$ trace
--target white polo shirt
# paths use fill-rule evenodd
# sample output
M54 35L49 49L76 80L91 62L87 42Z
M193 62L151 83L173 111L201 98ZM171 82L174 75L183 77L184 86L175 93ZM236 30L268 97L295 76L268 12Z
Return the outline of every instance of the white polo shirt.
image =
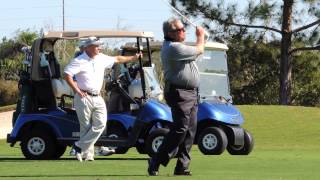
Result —
M116 58L114 57L108 56L101 53L97 54L92 60L85 52L75 58L65 67L64 72L65 73L71 76L75 76L77 83L78 87L82 90L84 90L88 91L92 93L99 93L102 87L104 78L104 72L106 68L111 68L115 62Z

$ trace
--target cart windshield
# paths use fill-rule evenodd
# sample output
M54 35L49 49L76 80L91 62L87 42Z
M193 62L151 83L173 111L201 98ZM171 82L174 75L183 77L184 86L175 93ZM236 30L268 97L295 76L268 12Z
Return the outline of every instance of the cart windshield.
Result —
M204 54L201 56L199 60L197 60L197 64L199 69L200 77L200 87L199 89L201 98L204 99L211 99L210 97L222 96L227 99L231 99L229 85L228 73L227 60L227 56L225 51L220 50L205 50Z
M143 67L146 83L147 87L146 89L148 94L150 98L152 98L156 99L161 100L163 95L162 96L163 92L158 79L156 75L156 73L154 67Z

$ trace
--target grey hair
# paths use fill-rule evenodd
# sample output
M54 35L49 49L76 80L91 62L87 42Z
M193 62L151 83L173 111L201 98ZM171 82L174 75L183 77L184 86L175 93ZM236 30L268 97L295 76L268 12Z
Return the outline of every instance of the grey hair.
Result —
M180 22L180 19L175 18L171 18L167 20L168 21L163 22L163 33L166 38L168 34L168 32L172 31L176 29L174 25L176 22Z

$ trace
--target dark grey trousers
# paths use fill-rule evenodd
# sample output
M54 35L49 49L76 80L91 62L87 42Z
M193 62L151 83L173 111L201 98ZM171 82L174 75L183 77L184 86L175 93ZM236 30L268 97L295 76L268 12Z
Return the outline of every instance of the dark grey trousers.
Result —
M189 153L193 144L194 138L196 133L197 123L198 99L198 93L196 89L183 89L172 86L165 91L165 98L167 103L171 108L173 120L173 124L170 128L170 131L164 139L163 143L159 148L158 153L153 157L156 161L165 166L168 164L170 159L177 156L176 170L188 169L190 162L191 158Z

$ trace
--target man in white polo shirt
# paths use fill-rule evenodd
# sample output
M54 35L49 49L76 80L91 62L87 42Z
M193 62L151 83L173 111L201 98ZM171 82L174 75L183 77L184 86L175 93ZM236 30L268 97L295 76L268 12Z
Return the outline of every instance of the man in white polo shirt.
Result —
M133 56L116 56L112 57L100 53L100 46L104 43L97 38L91 37L84 41L84 52L80 55L74 58L64 69L65 79L75 93L74 104L79 121L80 127L80 139L75 143L73 147L76 151L76 157L81 162L83 157L86 160L90 161L94 160L94 145L104 130L106 125L107 113L105 102L99 94L103 84L104 74L104 69L112 67L114 63L123 63L138 60L142 53L137 54ZM74 75L77 80L76 83L73 79Z

